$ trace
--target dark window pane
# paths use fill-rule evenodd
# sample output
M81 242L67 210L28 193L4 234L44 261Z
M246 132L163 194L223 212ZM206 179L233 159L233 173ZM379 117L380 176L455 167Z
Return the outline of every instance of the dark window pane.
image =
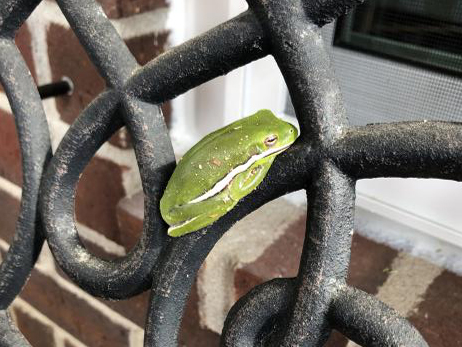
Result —
M334 41L334 45L350 48L394 58L434 68L462 76L462 1L454 0L368 0L365 4L358 6L356 10L338 22Z

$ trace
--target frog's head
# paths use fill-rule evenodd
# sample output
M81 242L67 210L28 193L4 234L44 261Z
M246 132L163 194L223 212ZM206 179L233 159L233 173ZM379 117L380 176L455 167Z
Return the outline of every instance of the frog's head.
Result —
M253 135L253 144L258 150L259 154L265 154L265 156L277 154L285 150L294 142L298 135L297 128L293 125L278 118L269 110L261 110L254 115L248 118L250 124L247 126L252 129Z

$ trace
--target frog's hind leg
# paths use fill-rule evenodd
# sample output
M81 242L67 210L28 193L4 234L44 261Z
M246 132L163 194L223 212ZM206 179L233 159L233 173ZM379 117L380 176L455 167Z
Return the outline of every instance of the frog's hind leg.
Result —
M181 223L174 225L170 226L168 229L168 235L174 237L176 237L181 236L194 231L197 230L193 228L193 223L203 216L204 215L200 215L195 217L194 217L187 220Z
M204 213L191 218L185 221L175 225L170 226L168 229L168 235L172 237L179 237L198 230L203 228L211 224L225 213Z
M198 203L186 204L174 208L169 212L176 222L172 222L168 230L168 235L175 237L184 235L198 230L212 223L227 212L236 202L226 197L228 192L222 192L214 197ZM190 217L186 219L185 217Z

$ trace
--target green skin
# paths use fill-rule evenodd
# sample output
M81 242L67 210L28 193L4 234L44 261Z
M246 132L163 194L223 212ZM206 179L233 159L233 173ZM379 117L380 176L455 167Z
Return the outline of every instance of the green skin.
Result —
M200 229L211 224L232 209L238 201L253 191L263 180L276 156L294 142L298 134L297 129L291 124L281 120L268 110L260 110L255 114L232 123L206 136L187 152L179 162L169 181L160 202L160 209L162 217L171 226L168 230L169 235L175 237L181 236ZM250 165L255 158L260 158L247 168L244 164Z

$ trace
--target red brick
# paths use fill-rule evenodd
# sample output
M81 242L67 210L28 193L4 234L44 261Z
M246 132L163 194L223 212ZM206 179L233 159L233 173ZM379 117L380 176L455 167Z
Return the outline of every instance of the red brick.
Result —
M389 275L388 269L390 268L394 259L398 255L397 251L389 247L370 240L356 233L353 237L352 246L352 252L348 280L347 279L348 284L371 294L377 294L379 288L386 280Z
M335 330L333 330L333 331L327 342L325 343L324 347L346 347L349 341L347 338L337 331Z
M25 61L31 73L32 77L36 80L36 75L35 66L33 60L31 40L31 36L28 27L24 23L16 33L15 42Z
M437 277L427 289L422 301L410 318L411 323L417 328L430 346L435 347L462 347L462 332L461 328L462 324L462 277L456 275L445 270L441 275Z
M297 275L305 232L306 218L301 218L286 229L288 230L266 250L261 257L254 262L246 265L235 271L234 281L236 300L257 285L276 277L293 277ZM389 247L371 241L355 233L353 237L351 261L348 280L349 284L373 294L377 293L377 289L384 283L388 275L384 270L390 267L391 263L398 253ZM342 347L347 345L348 339L335 330L325 345L331 347Z
M50 277L34 269L31 277L22 292L21 297L41 312L75 337L87 345L94 347L107 347L105 346L117 347L128 346L129 342L129 332L126 327L117 324L109 319L85 300L68 291L60 286Z
M10 195L0 189L0 209L1 213L0 220L0 238L4 240L9 243L12 241L15 231L16 222L19 214L20 202Z
M305 234L306 218L301 218L288 227L286 232L271 246L263 254L258 260L241 268L236 270L234 278L235 282L236 300L255 286L263 282L276 277L294 277L297 273ZM349 284L373 294L377 293L377 289L383 284L388 276L386 269L390 267L393 259L397 256L398 252L386 246L374 242L356 234L353 237L351 263L348 281ZM143 193L138 193L132 197L123 199L119 204L117 214L120 228L127 238L122 240L122 244L130 248L135 244L142 230L143 208ZM335 330L326 346L334 347L345 346L348 340Z
M56 105L62 119L70 125L85 107L99 94L105 89L105 82L99 74L71 29L64 28L55 24L51 24L48 29L47 42L52 75L52 80L56 81L62 79L63 76L67 76L73 81L74 87L73 95L67 96L61 96L55 99ZM143 64L150 60L163 51L168 36L167 32L159 34L151 34L138 37L127 40L127 45L139 62ZM110 143L121 148L130 148L130 137L124 128L111 137ZM164 113L168 122L171 112L169 106L164 108Z
M105 82L99 75L96 69L91 62L72 30L55 24L50 24L48 28L47 35L48 52L51 68L52 78L53 82L59 80L64 76L70 77L74 85L74 90L72 96L61 96L55 99L57 108L65 122L71 124L79 114L105 87Z
M166 0L102 0L98 0L107 16L110 18L116 18L127 17L144 12L167 6Z
M33 60L31 42L31 38L29 30L27 25L22 25L16 34L15 42L25 61L33 77L36 81L36 77L35 66ZM4 90L0 83L0 91Z
M131 137L129 132L126 127L123 127L118 131L110 138L108 142L113 145L123 149L129 149L133 148ZM162 113L164 117L167 127L169 128L171 124L171 115L172 111L171 102L167 102L161 105Z
M302 251L306 222L306 218L302 217L287 228L286 232L268 248L255 262L245 265L241 268L235 271L234 282L236 296L236 300L257 285L276 277L293 277L297 275L300 256ZM348 340L338 332L334 332L326 344L326 346L333 347L337 347L346 346Z
M133 38L126 40L127 46L136 59L140 65L144 65L150 61L157 56L164 52L167 44L167 40L170 33L166 31L161 33L156 34L154 33ZM170 101L162 106L162 111L167 125L170 126L171 116L171 108ZM130 4L134 2L132 2L125 2Z
M120 10L118 2L118 0L98 0L98 1L102 7L108 18L119 18L120 16Z
M195 284L193 287L186 306L185 311L180 330L179 339L179 346L197 347L210 346L218 346L220 336L217 334L207 329L202 328L199 323L197 286ZM132 321L141 327L144 327L149 303L150 292L146 292L128 300L120 301L102 301L107 305Z
M211 346L219 346L220 335L207 329L203 328L199 325L200 320L198 312L198 301L199 301L196 284L194 284L189 297L180 329L179 340L179 346L198 347Z
M122 183L122 177L123 171L128 169L105 159L94 157L85 169L78 185L76 200L76 212L77 220L89 227L102 233L110 239L120 243L120 235L117 223L116 214L116 207L118 202L126 195Z
M149 304L150 291L145 292L127 300L116 301L112 301L100 299L100 301L112 309L141 327L144 328L147 312Z
M132 249L137 242L142 232L144 211L144 196L142 192L139 192L131 197L127 197L121 200L120 201L117 206L117 217L120 233L120 244L124 246L128 250Z
M398 252L384 245L372 241L357 234L354 234L352 244L352 252L348 280L348 284L371 294L376 294L379 288L386 280L389 274L386 270L391 266L393 260L398 254ZM347 345L349 340L337 331L334 331L325 345L327 347L343 347Z
M50 326L46 325L32 317L26 312L23 312L21 309L15 308L14 311L16 318L16 322L18 327L25 337L30 342L32 346L37 347L50 347L55 346L55 341L53 333L53 330Z
M199 323L197 286L194 284L186 306L184 317L181 325L179 337L179 346L197 347L210 346L218 346L220 336L212 331L202 328ZM144 329L149 303L150 292L147 291L128 300L116 301L97 299L104 304ZM61 301L64 296L64 302L61 310L76 310L70 306L74 304L74 299L69 301L68 296L73 294L64 294L58 289L59 293L55 300ZM85 316L94 317L94 312L87 313L87 308L82 309L79 307L77 311L77 316L74 320L78 326L81 319L85 319ZM64 328L70 332L77 338L84 342L86 341L75 334L67 325L70 320L67 316L73 315L71 313L64 318L65 322ZM43 284L47 286L47 290L50 296L55 296L56 286L52 284L49 290L49 284ZM49 299L33 299L39 302L41 306L46 304ZM40 274L41 279L39 283L34 282L34 286L42 285L45 276ZM46 312L47 316L59 317L56 313L51 313ZM79 334L87 334L88 332L79 328ZM65 345L70 347L74 344L67 340ZM36 281L36 277L35 273L30 281ZM29 291L26 295L32 295ZM54 312L55 308L49 308ZM45 281L50 281L46 278ZM60 306L59 304L54 306Z
M155 57L164 52L167 41L169 35L168 31L157 34L153 33L137 37L131 38L126 41L127 46L136 59L140 65L144 65Z
M254 262L243 266L242 268L236 270L235 277L235 281L236 299L240 297L246 293L256 285L273 278L280 277L292 277L296 276L298 269L305 231L306 219L302 218L288 227L286 232L265 251L261 257ZM351 261L350 265L348 282L349 284L372 294L376 293L379 286L384 283L388 275L384 270L390 266L393 260L397 255L397 251L385 246L369 240L357 234L353 236Z
M167 103L161 105L162 112L167 126L169 129L171 125L171 121L172 109L171 102L167 102Z
M269 247L265 251L256 261L249 264L245 264L242 268L236 270L234 278L236 296L236 300L255 286L270 279L280 277L293 277L297 274L299 263L299 259L303 245L305 230L306 219L303 217L289 226L283 235Z
M99 74L75 35L71 29L64 28L55 24L50 24L47 37L48 47L48 51L53 81L61 80L65 76L69 77L72 81L74 85L74 89L72 95L65 95L55 99L57 109L59 112L62 120L69 124L73 122L84 108L98 95L105 89L105 81ZM110 138L109 142L121 148L126 148L130 147L130 142L125 129L121 129Z
M21 156L18 137L17 135L14 118L11 114L0 110L0 176L1 176L18 185L22 186L22 175Z

